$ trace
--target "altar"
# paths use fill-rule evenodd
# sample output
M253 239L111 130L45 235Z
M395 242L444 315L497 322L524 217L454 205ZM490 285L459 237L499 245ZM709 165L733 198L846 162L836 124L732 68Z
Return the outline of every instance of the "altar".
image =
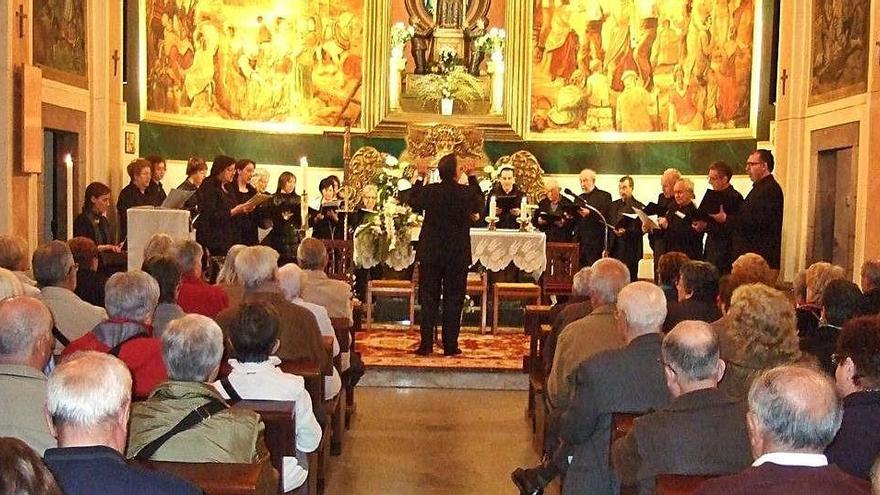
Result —
M472 228L470 232L472 264L480 264L488 270L495 272L501 271L512 264L538 281L546 267L546 235L540 231L523 232L512 230L500 230L490 231L485 228Z

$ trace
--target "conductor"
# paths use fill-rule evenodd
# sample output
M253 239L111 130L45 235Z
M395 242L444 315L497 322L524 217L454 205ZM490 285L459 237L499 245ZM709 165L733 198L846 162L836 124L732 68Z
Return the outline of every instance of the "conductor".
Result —
M414 210L425 214L416 255L420 265L421 280L419 297L422 308L422 316L420 325L421 343L415 353L423 357L433 352L433 339L442 289L442 334L444 355L453 356L461 353L458 342L467 278L467 271L471 261L470 238L469 231L473 217L482 209L482 197L472 166L469 171L459 164L454 154L448 154L440 159L438 167L441 182L424 186L426 179L418 177L414 182L410 202ZM462 184L465 172L467 176L467 184Z

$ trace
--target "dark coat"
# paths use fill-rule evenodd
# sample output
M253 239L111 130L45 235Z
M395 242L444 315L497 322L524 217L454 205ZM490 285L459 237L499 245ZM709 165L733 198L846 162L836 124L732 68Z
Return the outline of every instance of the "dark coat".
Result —
M852 477L833 465L820 467L784 466L771 463L765 463L757 467L750 467L738 474L705 481L696 491L694 495L791 495L798 494L821 495L870 495L870 487L869 482Z
M867 314L875 314L880 313L880 288L877 288L866 291L864 294L865 300L865 310Z
M611 203L608 221L613 227L625 229L623 235L619 236L615 234L611 236L612 241L610 251L610 255L624 263L629 268L631 280L636 280L638 276L638 263L643 257L643 239L642 222L637 218L633 219L623 214L634 214L633 207L644 209L644 204L632 197L626 201L619 199Z
M560 200L554 205L548 198L541 199L538 203L538 207L533 217L533 225L541 231L545 233L547 237L547 242L572 242L572 230L575 220L573 215L574 207L573 202L564 196L560 196ZM554 215L560 215L560 220L561 225L557 225L555 221L544 225L539 225L538 221L542 213Z
M589 215L582 217L579 213L575 213L574 237L575 241L580 243L581 266L591 265L602 256L605 244L604 238L607 234L606 226L598 215L593 211L589 211ZM607 221L612 201L611 196L608 192L595 188L591 192L579 194L579 199L600 211Z
M830 376L834 376L836 367L832 362L831 357L836 348L836 344L840 329L830 325L818 325L818 326L805 328L798 331L799 341L799 347L801 351L813 356L818 360L822 367Z
M667 253L676 251L684 253L692 260L703 260L703 234L693 229L692 224L698 217L698 211L693 202L681 207L673 202L666 214L668 225L665 234L665 248Z
M662 255L669 251L666 247L666 231L662 229L655 229L648 234L649 244L652 249L655 262L654 264L656 273L657 263ZM667 197L660 193L656 202L646 205L645 212L648 215L664 216L669 209L675 205L674 197Z
M720 224L707 215L718 213L723 205L725 213L737 214L744 197L732 186L721 191L707 190L698 208L703 215L707 225L705 251L705 260L716 266L721 274L730 273L733 260L733 249L731 227L726 223Z
M470 231L471 225L471 214L482 210L482 196L475 177L470 177L468 187L452 182L433 183L424 187L420 181L413 185L410 201L414 211L424 213L424 221L418 242L417 259L423 263L444 264L468 267L471 263Z
M488 194L483 211L484 218L489 216L492 212L488 212L491 196L511 196L515 199L512 200L516 206L513 208L520 208L520 203L525 194L514 184L510 192L504 192L500 184L496 184ZM505 210L502 208L496 228L505 229L515 229L519 228L517 217L511 213L512 208ZM496 206L501 208L501 205Z
M680 302L676 301L668 304L668 308L667 317L664 323L663 328L664 332L669 332L674 326L683 321L690 320L702 321L711 323L721 318L722 314L714 302L692 300L691 298Z
M279 191L266 203L265 216L271 221L272 229L263 240L263 244L271 247L279 253L279 264L296 261L296 252L300 242L300 230L302 226L302 220L301 197L295 193L287 194Z
M635 338L626 347L600 353L581 364L575 373L575 394L570 406L562 415L560 425L561 439L571 447L572 460L564 481L563 493L587 493L593 495L613 495L618 493L619 485L609 466L609 450L612 416L614 412L648 412L664 406L670 401L663 368L659 362L661 342L661 335L655 332Z
M91 270L89 266L81 266L77 271L77 282L75 290L76 295L85 301L96 306L104 307L105 287L108 277L102 273Z
M262 208L265 203L250 213L240 214L232 218L234 225L236 239L235 243L249 246L253 246L259 244L258 225L259 217L266 211ZM235 200L235 205L243 204L256 195L257 191L252 185L246 184L246 192L241 192L238 188L237 183L234 181L229 187Z
M841 426L834 440L826 449L826 453L829 463L835 464L848 473L859 478L868 479L873 462L880 454L880 431L877 427L877 419L880 415L880 392L857 392L849 395L842 400L843 408L843 417Z
M82 212L76 217L73 227L73 233L74 237L86 237L94 241L96 245L114 244L114 239L112 235L108 219L103 215L99 215L92 212Z
M196 194L200 213L195 223L196 233L196 239L203 247L207 248L212 256L225 256L229 249L236 241L236 233L230 212L236 205L234 197L215 180L210 177L203 181Z
M162 202L158 197L155 189L148 187L142 193L134 183L130 183L119 192L116 205L119 225L119 239L124 240L127 238L127 211L129 208L143 206L158 206Z
M590 314L593 309L590 299L583 300L571 302L565 305L553 320L550 333L545 339L542 350L542 357L545 371L550 372L558 342L560 335L567 325Z
M782 190L772 174L754 183L753 187L740 206L738 213L729 215L726 221L732 233L733 259L745 253L752 252L759 254L766 260L771 268L780 269L782 222L784 199Z
M615 442L612 449L612 464L622 486L638 485L638 494L649 495L654 493L655 477L660 474L729 474L736 473L748 467L752 460L746 420L746 405L740 401L736 401L714 387L687 393L676 398L667 406L653 413L637 418L631 431L624 437Z

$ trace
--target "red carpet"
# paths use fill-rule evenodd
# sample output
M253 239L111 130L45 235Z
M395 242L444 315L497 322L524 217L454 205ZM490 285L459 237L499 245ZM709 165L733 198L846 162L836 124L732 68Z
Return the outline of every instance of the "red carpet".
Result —
M442 348L435 344L434 355L423 357L412 354L419 344L419 334L415 332L389 331L373 331L369 333L363 331L357 334L357 350L362 353L363 360L368 367L395 368L452 369L463 371L467 370L480 371L522 371L523 357L529 353L529 338L521 332L499 335L468 333L462 333L459 338L459 346L463 353L454 357L447 357L442 354Z

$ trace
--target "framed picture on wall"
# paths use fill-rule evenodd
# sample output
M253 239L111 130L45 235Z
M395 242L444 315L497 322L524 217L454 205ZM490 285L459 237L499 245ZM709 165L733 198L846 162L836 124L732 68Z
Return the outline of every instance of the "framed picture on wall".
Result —
M127 154L133 155L137 154L137 136L135 132L129 131L124 131L124 152Z
M88 77L87 0L67 0L63 2L48 0L33 0L33 63L42 69L44 78L88 89Z

